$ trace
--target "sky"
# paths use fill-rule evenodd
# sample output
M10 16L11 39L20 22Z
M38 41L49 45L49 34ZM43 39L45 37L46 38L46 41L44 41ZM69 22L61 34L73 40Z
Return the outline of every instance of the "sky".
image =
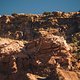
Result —
M72 12L79 11L80 9L80 0L0 0L0 15L6 14L9 15L7 14L18 13L23 13L30 14L28 13L35 14L40 14L44 12L48 12L59 11L68 12Z

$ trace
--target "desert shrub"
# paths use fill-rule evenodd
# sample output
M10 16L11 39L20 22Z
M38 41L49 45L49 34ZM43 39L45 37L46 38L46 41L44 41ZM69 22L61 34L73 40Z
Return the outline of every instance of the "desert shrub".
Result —
M75 34L72 38L72 41L75 47L76 45L77 49L75 52L77 59L80 59L80 42L79 37L80 39L80 33Z
M52 13L50 12L44 12L43 15L46 15L48 16Z

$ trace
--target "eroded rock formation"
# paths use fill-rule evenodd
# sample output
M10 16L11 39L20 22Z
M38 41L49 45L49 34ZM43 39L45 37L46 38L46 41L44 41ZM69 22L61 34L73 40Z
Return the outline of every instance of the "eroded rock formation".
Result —
M65 41L70 38L73 33L75 34L75 33L79 32L80 20L80 16L79 18L80 12L67 13L59 12L54 12L52 13L45 13L42 15L33 15L27 14L29 15L23 14L12 14L12 16L5 16L5 15L0 17L0 57L0 80L44 80L79 80L80 78L80 62L79 58L78 61L75 56L73 54L74 50L73 46L70 46L67 42L71 40ZM75 26L77 27L75 32ZM78 41L79 39L79 34L78 36ZM76 25L73 25L74 24Z
M45 14L44 13L40 15L33 14L35 15L29 14L12 14L12 16L8 16L4 15L0 17L0 36L5 37L17 39L31 40L39 37L42 34L38 31L44 30L49 31L51 32L51 30L53 34L55 32L52 30L57 29L59 31L58 35L59 35L59 33L61 34L60 35L66 35L65 34L68 36L75 33L75 32L79 32L80 28L80 12L72 12L68 13L58 12L54 12Z

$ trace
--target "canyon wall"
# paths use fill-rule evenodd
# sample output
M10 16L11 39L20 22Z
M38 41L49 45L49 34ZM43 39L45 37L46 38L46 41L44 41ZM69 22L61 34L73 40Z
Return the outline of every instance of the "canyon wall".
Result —
M80 58L75 58L77 57L73 54L76 50L79 54L80 48L79 49L80 39L80 12L71 12L67 13L61 12L45 12L42 14L17 14L15 13L11 15L4 15L0 17L0 80L79 80L80 78ZM73 37L75 37L75 35L78 41L77 44L77 46L73 45L73 40L74 42Z
M0 17L0 36L3 37L7 37L15 39L20 39L29 40L34 39L40 36L41 35L40 31L45 30L52 33L57 32L58 36L60 32L60 36L61 34L64 35L65 35L65 32L67 36L68 36L75 33L80 31L80 12L72 12L68 13L60 12L54 12L50 13L46 12L42 14L36 14L38 15L34 14L15 14L15 13L9 16L10 15L4 15ZM57 31L54 31L54 29L57 29Z

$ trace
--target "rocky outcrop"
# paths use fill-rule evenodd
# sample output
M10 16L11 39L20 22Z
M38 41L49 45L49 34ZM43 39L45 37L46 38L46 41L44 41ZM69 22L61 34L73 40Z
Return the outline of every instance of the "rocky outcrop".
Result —
M79 36L78 32L79 32L80 19L79 14L80 16L80 12L74 12L68 13L60 12L56 12L48 13L46 12L40 15L24 14L13 14L10 16L8 16L4 15L0 17L0 80L79 80L80 78L80 61L78 57L78 60L74 54L73 56L73 52L75 52L75 47L79 52L79 48L74 46L67 43L70 39L72 35L72 34L77 36L76 37L79 41ZM76 25L76 29L75 27Z
M11 80L19 80L15 77L19 77L20 74L22 76L20 80L24 80L22 79L28 80L29 77L30 79L31 80L38 80L38 78L46 79L49 80L53 80L55 77L55 80L59 80L60 77L57 76L61 75L63 78L64 76L64 80L68 80L63 74L60 70L65 70L65 68L68 72L65 71L65 74L70 74L69 71L70 70L74 71L73 72L70 76L71 76L75 75L74 79L79 80L78 75L74 70L76 68L72 68L74 67L72 63L72 59L73 57L71 53L71 48L66 42L63 37L56 36L51 34L49 34L47 35L34 40L27 43L25 43L22 41L20 41L8 39L1 38L0 41L0 68L1 80L4 80L5 77L6 79ZM76 64L75 65L76 67ZM3 79L2 78L3 76Z
M10 16L4 15L0 17L0 36L5 37L11 38L14 39L18 39L31 40L39 37L41 34L39 31L43 29L44 30L50 31L50 29L57 29L61 35L66 35L68 36L76 32L79 32L80 28L79 30L80 23L80 19L79 15L80 17L80 12L71 12L67 13L61 12L56 12L48 13L46 12L40 15L24 14L15 14L15 13Z

